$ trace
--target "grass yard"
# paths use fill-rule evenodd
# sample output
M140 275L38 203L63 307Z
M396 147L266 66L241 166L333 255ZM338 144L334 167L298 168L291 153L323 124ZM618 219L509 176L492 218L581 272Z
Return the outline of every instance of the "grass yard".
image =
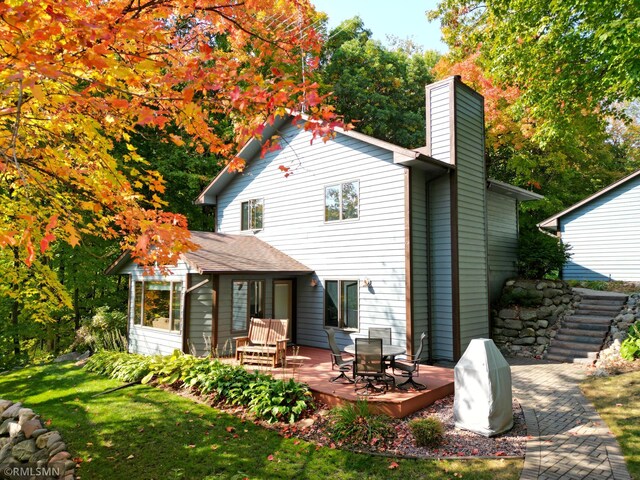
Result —
M622 450L631 476L635 479L640 479L640 370L630 373L609 377L591 378L581 385L584 393L591 402L617 438Z
M456 461L401 460L350 453L282 437L275 433L209 407L155 387L138 385L96 397L92 395L122 384L70 365L51 364L0 374L0 398L19 401L51 421L50 429L60 430L72 456L83 460L77 473L86 480L115 479L327 479L434 479L457 478L484 479L518 479L522 464L521 460L490 460ZM394 460L399 466L390 469Z

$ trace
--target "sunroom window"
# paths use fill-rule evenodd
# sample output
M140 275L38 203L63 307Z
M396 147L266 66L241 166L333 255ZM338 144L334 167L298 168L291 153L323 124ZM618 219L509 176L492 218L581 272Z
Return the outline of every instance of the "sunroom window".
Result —
M325 326L351 330L358 330L358 280L327 280L325 283Z
M136 281L134 285L134 324L171 331L180 331L181 324L182 300L182 282L176 281Z

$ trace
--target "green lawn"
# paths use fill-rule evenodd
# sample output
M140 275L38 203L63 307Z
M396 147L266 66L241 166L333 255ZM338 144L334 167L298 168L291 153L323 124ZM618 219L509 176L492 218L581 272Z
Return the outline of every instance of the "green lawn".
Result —
M631 476L636 479L640 479L640 371L632 372L610 377L591 378L582 384L582 390L615 435L621 447Z
M523 462L519 460L437 461L397 460L399 467L388 469L393 459L356 454L313 445L303 441L283 438L275 433L190 400L154 387L138 385L93 398L94 394L118 386L120 382L104 378L70 365L49 365L28 368L0 375L0 398L22 402L52 422L50 427L60 431L73 457L80 457L83 461L78 473L86 480L113 479L326 479L411 479L428 478L517 479Z

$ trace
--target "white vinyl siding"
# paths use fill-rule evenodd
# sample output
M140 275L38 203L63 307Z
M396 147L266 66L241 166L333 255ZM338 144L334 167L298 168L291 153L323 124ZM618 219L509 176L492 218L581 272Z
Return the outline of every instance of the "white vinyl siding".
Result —
M458 209L458 256L459 262L460 352L461 356L471 339L480 337L489 338L489 329L486 212L486 187L485 183L483 105L482 97L472 94L467 88L455 82L456 134L456 154Z
M318 285L310 287L310 276L302 277L298 284L298 344L327 347L324 329L323 286L324 279L359 280L360 316L359 333L348 338L338 334L338 342L342 344L353 343L353 337L366 334L369 326L391 326L395 343L404 344L406 337L405 278L404 167L394 164L392 152L338 133L335 138L325 143L320 138L311 142L311 135L292 126L286 126L281 133L283 149L250 161L244 173L236 178L218 197L219 232L238 233L239 200L249 198L264 198L267 222L257 236L315 271ZM344 184L355 180L359 181L359 216L357 221L324 222L325 186ZM287 179L279 169L280 165L291 168ZM360 285L364 277L373 281L370 288Z
M492 302L498 300L506 280L517 275L517 268L516 264L517 258L518 236L517 200L495 192L487 191L488 231L488 255L490 274L490 298Z
M181 331L175 332L136 325L133 322L135 302L129 302L130 306L129 317L129 351L133 353L170 355L175 349L182 350L182 335L183 325L181 325ZM184 262L180 262L177 266L170 268L170 272L167 275L145 276L143 270L134 263L132 261L124 267L120 273L130 275L130 296L133 291L133 286L135 281L149 280L154 281L169 281L184 282L186 278L189 268ZM181 293L184 299L184 287Z
M560 218L560 229L562 241L571 246L572 257L563 269L563 279L612 280L640 282L640 177L635 177L577 209Z
M434 359L453 360L452 301L452 273L451 250L451 222L450 199L450 176L444 176L429 184L429 198L430 214L429 231L431 246L431 265L432 305L431 309L432 319L432 346Z

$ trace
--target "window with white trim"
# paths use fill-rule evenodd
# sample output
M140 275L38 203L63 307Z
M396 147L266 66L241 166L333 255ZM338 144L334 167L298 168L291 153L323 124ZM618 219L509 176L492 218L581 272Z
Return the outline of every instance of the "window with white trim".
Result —
M263 223L264 199L253 199L241 203L241 231L252 230L258 230L263 228Z
M134 301L133 324L170 331L179 332L181 327L182 301L182 281L136 281L134 284Z
M359 309L358 288L358 280L325 280L325 313L324 324L328 327L333 327L350 330L358 330L358 313Z
M354 181L325 187L325 222L356 219L359 217L359 181Z

